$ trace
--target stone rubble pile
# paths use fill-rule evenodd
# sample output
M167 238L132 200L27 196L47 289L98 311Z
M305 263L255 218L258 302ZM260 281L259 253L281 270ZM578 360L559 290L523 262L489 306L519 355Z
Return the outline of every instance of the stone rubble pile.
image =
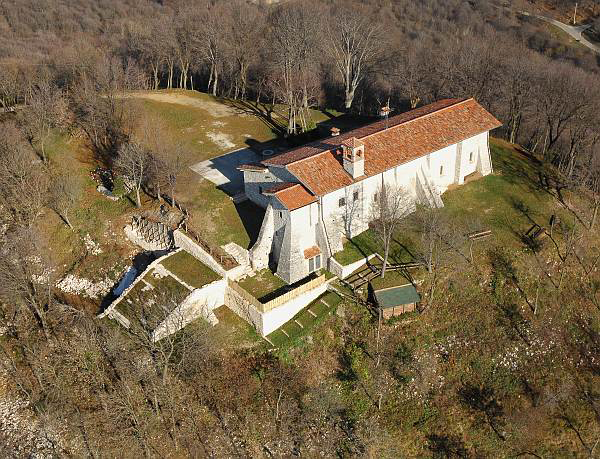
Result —
M171 250L174 246L174 242L172 232L170 228L161 222L153 222L141 217L134 216L130 225L132 232L142 239L148 244L159 249L166 250Z

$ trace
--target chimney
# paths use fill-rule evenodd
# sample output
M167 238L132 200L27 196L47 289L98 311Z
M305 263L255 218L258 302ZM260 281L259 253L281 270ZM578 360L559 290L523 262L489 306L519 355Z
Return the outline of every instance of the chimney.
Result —
M332 136L339 136L340 132L340 129L336 127L332 127L330 130L331 137Z

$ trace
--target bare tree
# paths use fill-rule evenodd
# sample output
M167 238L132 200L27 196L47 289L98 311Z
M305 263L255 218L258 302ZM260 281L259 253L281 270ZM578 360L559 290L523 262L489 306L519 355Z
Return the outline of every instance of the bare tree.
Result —
M61 90L57 88L45 78L34 87L30 98L30 102L24 110L20 112L21 123L31 142L35 142L39 143L40 149L40 155L43 161L47 161L45 148L45 144L51 132L52 127L61 126L61 120L65 120L66 106Z
M260 10L254 5L240 0L238 0L232 3L230 10L231 21L228 23L230 39L226 41L229 45L231 56L235 62L235 82L234 99L240 98L245 100L248 83L248 75L250 66L257 60L261 46L262 33L264 29L264 16Z
M141 202L140 191L148 177L150 164L152 159L148 151L142 146L135 142L129 142L122 145L119 151L115 164L116 168L122 172L133 184L136 194L136 203L137 207L141 207Z
M231 30L231 24L229 23L230 11L225 4L219 3L212 6L207 5L199 15L197 21L202 24L202 27L195 30L195 48L199 51L199 55L201 60L209 63L209 77L207 89L213 96L217 95L218 87L224 62L226 50L226 45L228 41L227 32ZM244 33L241 29L238 33Z
M335 4L328 35L328 49L334 60L336 68L342 80L344 88L344 103L346 109L351 109L356 90L371 65L380 53L384 46L382 24L372 17L369 8L361 7L358 3L350 2L345 4Z
M289 4L284 4L275 9L270 18L270 38L273 44L271 75L271 87L275 96L288 107L288 119L287 134L296 134L299 121L306 128L306 116L316 84L314 77L317 73L316 65L319 46L320 28L311 7L307 4L293 2Z
M47 251L41 241L38 234L29 228L25 228L10 233L6 241L0 249L0 257L3 261L0 265L0 299L7 304L15 305L18 313L30 314L41 331L45 333L47 339L51 338L47 316L54 303L52 288L53 270L47 256Z
M79 176L71 173L61 172L53 177L50 187L51 200L49 204L55 211L72 230L74 229L70 219L70 213L79 201L82 189L82 184Z
M415 205L413 196L405 189L387 184L382 184L378 189L372 203L371 209L372 219L372 226L374 230L383 243L384 249L383 263L380 277L384 278L388 261L391 244L395 233L401 221L413 211Z
M0 124L0 220L9 225L30 226L40 214L47 200L48 181L45 164L33 164L35 157L30 146L23 138L18 128L12 124Z

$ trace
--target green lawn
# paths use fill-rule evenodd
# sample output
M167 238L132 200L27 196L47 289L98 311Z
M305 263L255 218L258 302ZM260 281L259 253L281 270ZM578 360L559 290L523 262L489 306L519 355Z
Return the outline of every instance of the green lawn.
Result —
M384 278L378 277L374 278L370 283L375 290L391 287L403 285L410 283L408 279L399 271L386 271ZM413 271L411 274L415 274Z
M260 301L264 303L268 301L274 292L287 286L287 284L280 278L274 274L269 269L265 269L258 272L253 276L249 276L239 281L239 285L245 290Z
M117 305L116 310L132 321L134 321L142 317L150 319L157 324L165 318L165 313L158 308L157 303L162 303L166 305L170 308L177 304L190 294L189 290L171 276L157 277L153 276L154 270L152 270L145 275L144 280L154 288L148 288L145 282L140 281L129 291L124 299Z
M553 205L553 200L550 194L540 185L538 172L541 165L517 151L509 143L496 139L490 139L494 174L470 182L448 191L441 196L445 206L440 210L452 221L465 225L470 225L479 229L491 229L494 235L487 240L506 245L517 246L521 244L520 234L524 233L534 222L545 226L553 213L558 215L564 221L570 221L572 217L567 210ZM334 255L335 259L344 265L357 261L374 252L383 253L383 246L373 232L369 230L346 242L343 251ZM409 216L395 235L395 240L390 248L390 261L409 261L410 257L405 248L410 249L418 236L412 231Z
M140 103L144 113L159 119L170 135L186 146L187 158L191 163L214 157L225 152L255 144L262 143L275 139L283 133L287 123L285 107L280 105L260 104L249 101L238 101L214 97L209 94L188 90L162 90L158 91L138 91L130 93L127 97ZM310 118L309 125L314 126L341 114L335 111L310 110Z
M334 254L334 259L343 265L347 265L360 260L378 251L381 251L381 243L375 234L372 231L368 230L345 242L344 249L340 252Z
M161 264L172 273L191 286L195 288L199 288L221 278L220 276L186 251L182 250L161 261Z
M250 243L256 239L265 210L248 201L236 205L227 194L217 188L209 181L199 181L197 175L190 170L186 183L182 183L182 187L188 190L180 196L179 201L191 212L191 218L189 222L190 227L212 246L221 246L230 242L234 242L244 248L249 248Z
M334 311L337 306L341 301L341 298L336 294L332 292L328 292L313 302L297 314L289 321L266 337L275 347L279 348L293 345L300 337L310 334L319 324L323 322L328 315Z

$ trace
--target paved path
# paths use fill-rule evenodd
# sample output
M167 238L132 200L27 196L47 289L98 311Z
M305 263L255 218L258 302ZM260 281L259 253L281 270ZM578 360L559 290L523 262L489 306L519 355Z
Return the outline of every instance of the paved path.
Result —
M520 12L522 15L536 18L551 24L559 28L565 32L578 42L595 52L600 54L600 46L593 43L588 40L583 36L582 32L586 30L592 26L590 25L572 26L561 22L554 19L539 15L532 14L527 12Z
M244 188L243 183L243 173L236 168L240 165L260 161L262 158L249 148L245 148L231 152L215 158L201 162L191 166L192 170L213 183L231 195L241 192Z

